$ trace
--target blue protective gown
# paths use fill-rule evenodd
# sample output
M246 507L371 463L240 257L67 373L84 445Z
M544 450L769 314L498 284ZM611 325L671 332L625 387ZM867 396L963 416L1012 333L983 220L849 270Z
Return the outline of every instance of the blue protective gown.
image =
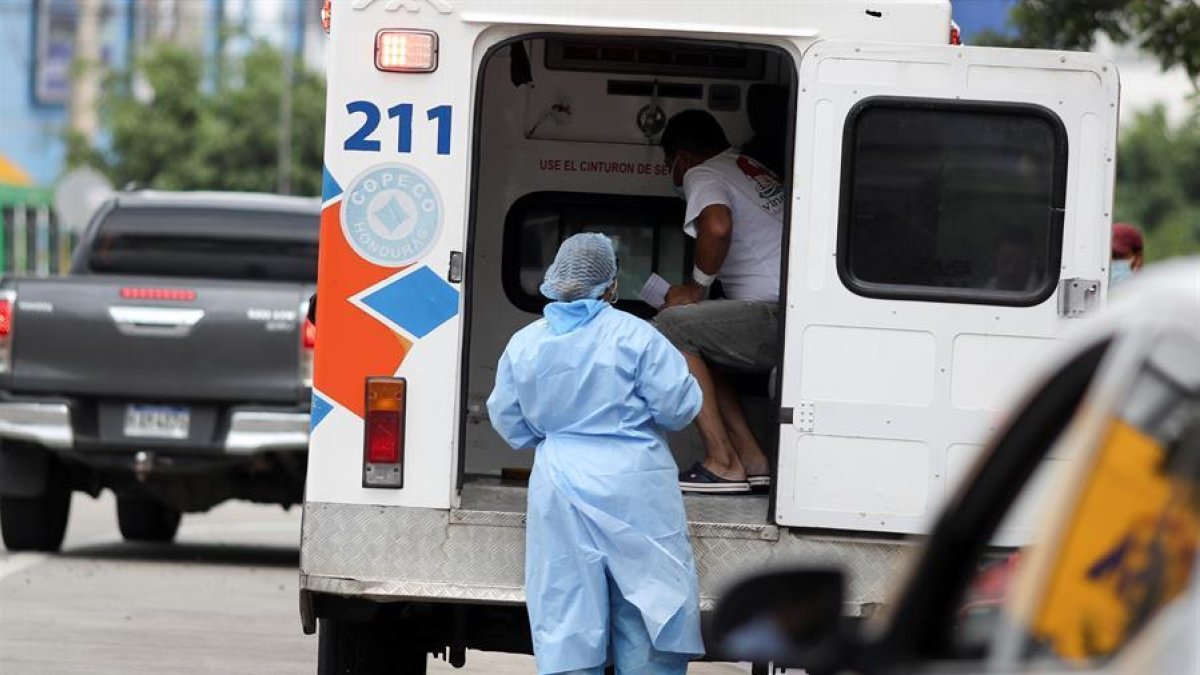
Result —
M595 668L615 658L620 668L622 643L610 644L610 621L622 621L620 613L610 617L610 587L638 611L654 650L684 659L704 654L700 631L698 585L676 466L661 429L681 430L700 410L702 395L681 354L652 326L597 299L547 305L544 318L513 335L499 363L495 387L488 401L489 416L498 433L514 448L538 447L528 493L526 567L526 595L539 674Z

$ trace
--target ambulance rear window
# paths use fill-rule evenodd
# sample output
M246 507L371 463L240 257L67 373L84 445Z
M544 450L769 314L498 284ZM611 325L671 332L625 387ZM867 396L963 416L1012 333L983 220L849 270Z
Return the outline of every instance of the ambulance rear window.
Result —
M839 274L853 292L871 297L1025 306L1040 304L1052 295L1059 280L1067 159L1067 139L1062 123L1048 109L1027 105L879 98L865 100L849 115L845 129L838 255Z
M580 232L601 232L611 237L616 246L619 263L618 281L621 307L634 312L648 308L636 298L650 273L656 273L673 283L682 283L686 271L690 270L691 246L683 232L683 202L677 198L577 193L541 192L524 196L511 207L506 217L503 268L503 281L506 294L515 306L526 311L540 312L546 301L538 290L546 270L552 262L559 245L565 238Z

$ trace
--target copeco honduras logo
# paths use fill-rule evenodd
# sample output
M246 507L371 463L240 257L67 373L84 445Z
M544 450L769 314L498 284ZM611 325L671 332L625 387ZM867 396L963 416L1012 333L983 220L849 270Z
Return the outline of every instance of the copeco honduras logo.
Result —
M413 263L428 253L439 237L442 220L442 202L436 189L427 176L410 166L399 163L388 163L375 166L355 178L345 191L341 208L341 222L346 239L361 257L379 266L400 267Z

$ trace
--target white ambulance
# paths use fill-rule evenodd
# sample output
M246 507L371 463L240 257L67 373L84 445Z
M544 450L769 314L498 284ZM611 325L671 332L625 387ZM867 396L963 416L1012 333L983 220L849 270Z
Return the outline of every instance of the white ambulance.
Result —
M845 613L861 617L883 602L901 559L975 459L1019 377L1066 325L1106 296L1119 78L1113 65L1091 54L958 47L949 0L637 0L335 0L330 9L329 75L313 417L301 550L301 614L305 632L320 630L320 672L423 672L431 652L461 665L466 650L529 651L523 589L525 478L534 456L509 450L488 424L484 403L508 337L540 315L538 284L560 241L576 231L603 231L619 245L621 308L649 318L653 311L634 296L652 272L678 284L691 272L693 250L657 139L670 115L697 107L715 115L735 145L778 171L789 189L784 233L782 351L776 371L738 381L757 435L776 459L772 492L761 496L688 496L686 500L706 608L725 581L765 566L801 562L839 565L851 573ZM681 467L703 456L699 435L690 430L670 438ZM1023 541L1029 517L1002 531L998 544Z

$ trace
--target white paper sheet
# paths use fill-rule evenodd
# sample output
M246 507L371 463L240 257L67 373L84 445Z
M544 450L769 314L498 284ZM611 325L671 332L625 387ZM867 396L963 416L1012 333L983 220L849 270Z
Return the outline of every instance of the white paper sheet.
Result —
M672 285L669 282L657 274L651 274L644 285L639 294L640 299L656 309L660 308L665 302L667 293Z

